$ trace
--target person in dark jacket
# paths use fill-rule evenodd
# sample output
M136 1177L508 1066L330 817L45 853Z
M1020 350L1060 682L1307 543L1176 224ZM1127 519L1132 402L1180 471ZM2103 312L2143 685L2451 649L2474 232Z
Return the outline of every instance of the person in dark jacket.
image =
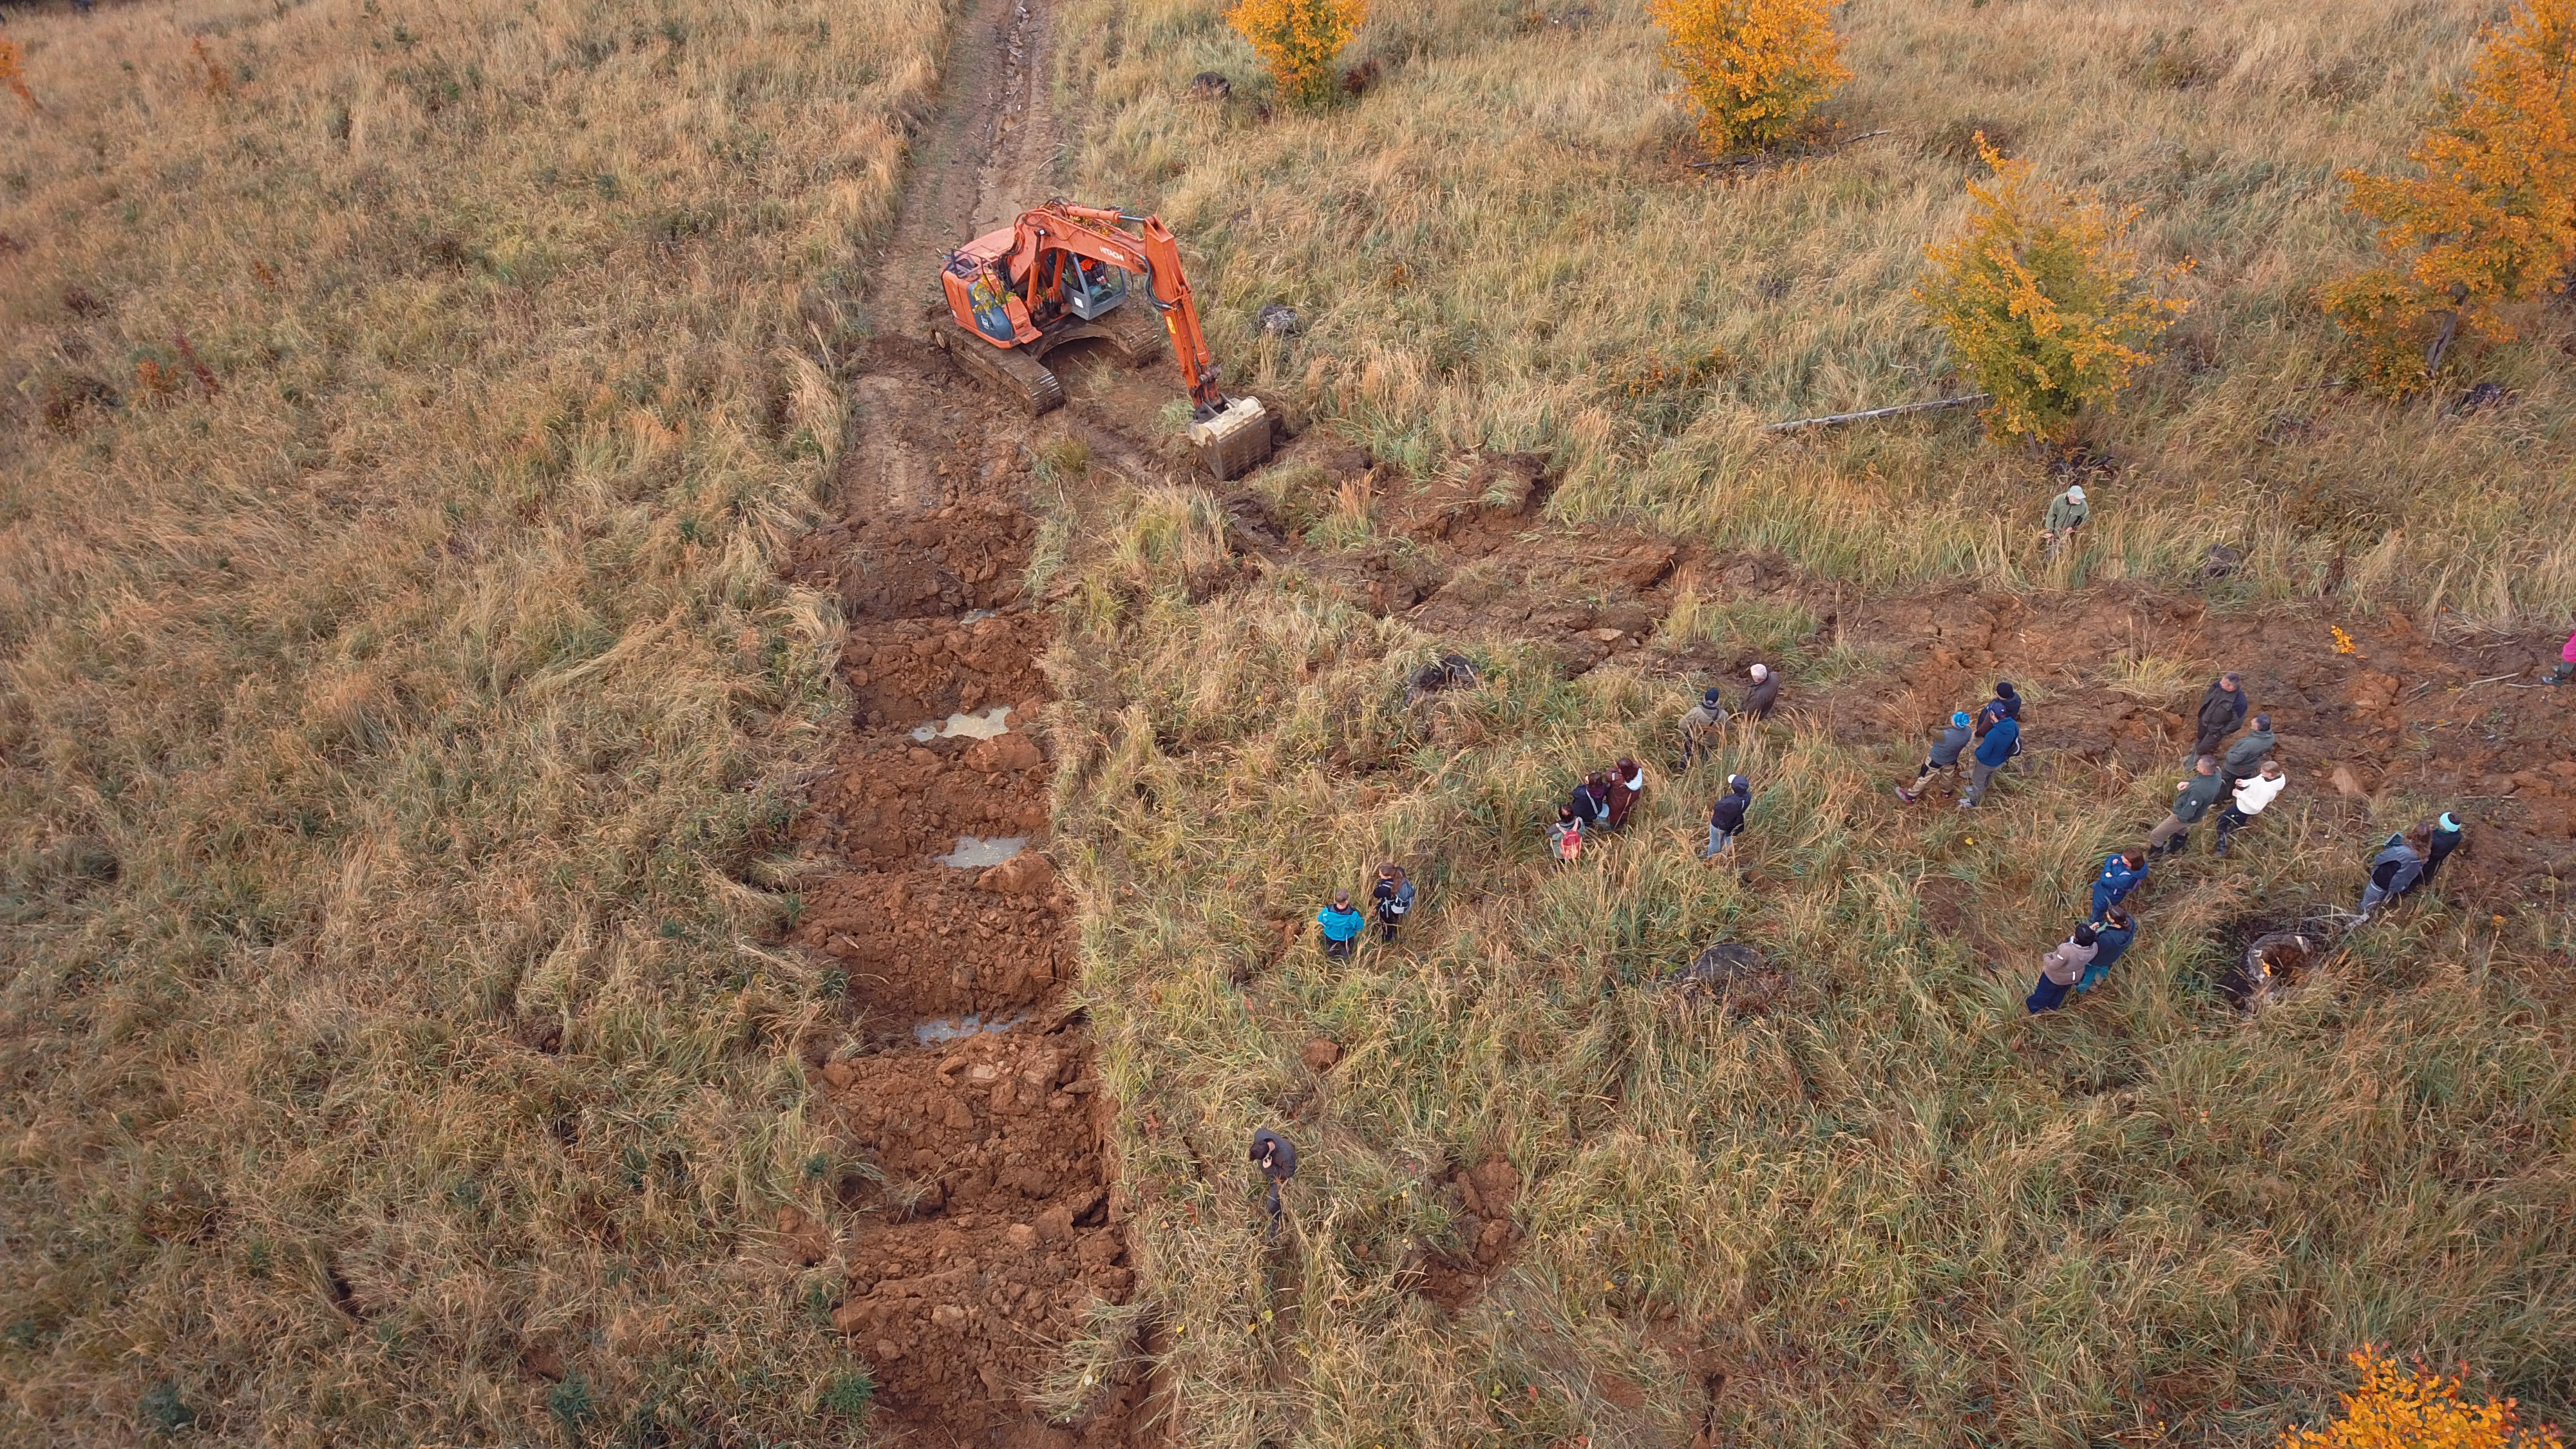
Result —
M2147 842L2149 855L2179 853L2187 846L2189 829L2228 791L2226 781L2217 771L2217 758L2203 753L2196 762L2194 775L2176 785L2177 796L2166 818L2151 829Z
M1381 927L1382 939L1391 943L1396 937L1398 928L1411 909L1415 896L1415 889L1401 866L1388 862L1379 867L1372 897L1376 917Z
M1267 1209L1275 1229L1281 1211L1281 1186L1293 1177L1297 1169L1298 1155L1292 1143L1271 1128L1261 1128L1254 1134L1248 1156L1267 1182Z
M2092 921L2104 920L2109 910L2124 900L2147 878L2149 871L2146 854L2132 850L2106 856L2102 869L2092 886Z
M1959 758L1971 739L1971 718L1967 711L1954 711L1948 726L1932 746L1926 761L1920 767L1910 789L1900 785L1895 792L1903 802L1912 803L1928 790L1930 777L1937 772L1946 773L1955 778L1960 771Z
M1365 929L1366 919L1351 903L1351 893L1346 887L1335 891L1331 903L1319 911L1317 918L1323 938L1323 951L1329 959L1346 959L1353 954L1356 940Z
M2229 746L2221 759L2221 773L2231 785L2254 776L2266 759L2271 757L2276 741L2269 714L2259 713L2252 717L2252 727Z
M2074 987L2078 991L2089 991L2102 979L2133 943L2136 930L2134 921L2124 909L2113 905L2095 927L2096 954Z
M2423 881L2428 887L2444 860L2464 844L2464 826L2450 812L2444 812L2425 829Z
M1647 783L1642 768L1633 758L1621 758L1610 773L1608 784L1608 813L1606 827L1613 832L1622 829Z
M2008 715L1993 721L1974 751L1970 786L1959 800L1959 808L1975 808L1981 801L1995 772L2019 751L2020 725L2016 717Z
M1720 688L1714 684L1705 690L1699 703L1683 713L1678 722L1682 737L1681 768L1686 772L1699 757L1715 757L1719 729L1728 717Z
M1709 842L1703 859L1714 859L1729 849L1735 836L1743 827L1750 800L1749 780L1741 774L1729 776L1727 792L1718 797L1711 812Z
M1982 740L1995 723L2005 719L2020 720L2023 702L2014 685L2008 681L1997 681L1994 697L1979 709L1973 727L1974 738Z
M1608 777L1606 773L1595 771L1576 786L1567 804L1588 831L1607 827L1610 813Z
M2061 1007L2069 991L2098 954L2098 939L2093 927L2077 926L2069 939L2044 954L2040 976L2026 1002L2027 1011L2034 1015Z
M1752 682L1745 697L1742 713L1756 721L1767 719L1775 706L1781 687L1780 679L1768 665L1754 662L1748 671Z
M2365 922L2378 907L2401 896L2421 881L2424 869L2422 856L2399 835L2392 835L2372 860L2358 914Z
M2216 754L2219 744L2244 720L2248 704L2239 673L2224 673L2207 688L2197 713L2196 720L2198 734L2192 752L2195 756Z

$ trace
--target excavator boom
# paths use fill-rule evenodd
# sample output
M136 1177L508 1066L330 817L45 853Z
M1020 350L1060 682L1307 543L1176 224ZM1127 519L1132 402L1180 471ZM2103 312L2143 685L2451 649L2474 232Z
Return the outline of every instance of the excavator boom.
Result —
M1159 218L1056 201L1022 214L1011 228L978 238L948 256L941 275L956 327L936 335L951 355L1019 395L1034 413L1061 404L1061 385L1041 360L1046 350L1078 338L1110 335L1095 319L1126 297L1126 273L1143 277L1144 300L1158 315L1194 410L1188 435L1211 473L1228 480L1260 464L1271 452L1271 420L1256 398L1228 398L1219 386L1220 368L1205 338L1174 234Z

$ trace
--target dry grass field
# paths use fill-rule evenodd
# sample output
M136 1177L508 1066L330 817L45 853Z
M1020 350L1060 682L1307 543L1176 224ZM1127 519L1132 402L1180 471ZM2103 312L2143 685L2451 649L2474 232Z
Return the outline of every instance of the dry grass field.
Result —
M2052 484L2037 459L1987 446L1965 412L1790 444L1758 440L1757 423L1965 392L1909 295L1928 244L1963 221L1978 130L2055 180L2137 207L2148 261L2193 257L2189 315L2120 415L2094 419L2083 441L2117 467L2095 483L2097 546L2076 579L2168 574L2217 541L2249 548L2270 593L2425 603L2436 595L2473 620L2505 626L2563 618L2576 583L2568 360L2576 323L2564 303L2538 312L2525 342L2486 355L2464 376L2513 389L2513 406L2460 418L2436 402L2398 408L2317 386L2337 377L2332 330L2312 300L2315 285L2368 255L2367 224L2342 213L2338 169L2398 165L2438 86L2460 76L2494 5L2461 3L1850 3L1836 12L1855 79L1824 113L1849 149L1737 176L1701 173L1653 31L1634 0L1380 0L1348 55L1382 70L1361 99L1323 113L1262 115L1267 85L1210 0L1075 0L1064 25L1066 81L1096 116L1085 158L1089 190L1158 206L1204 259L1220 347L1259 384L1337 418L1379 455L1425 471L1459 448L1534 449L1563 469L1562 516L1634 519L1879 587L1956 575L2016 587L2036 573L2026 545ZM1299 307L1307 331L1292 342L1257 335L1252 313L1272 299ZM1230 102L1193 100L1187 80L1209 68L1234 80Z
M782 548L808 519L841 438L848 278L889 222L904 128L931 100L947 15L936 1L665 3L179 3L6 9L38 112L0 93L0 1125L0 1442L122 1445L186 1428L195 1443L846 1443L867 1394L818 1297L753 1232L838 1173L786 1044L833 1007L838 981L768 947L795 906L776 868L794 775L821 754L839 626L831 600L781 584Z

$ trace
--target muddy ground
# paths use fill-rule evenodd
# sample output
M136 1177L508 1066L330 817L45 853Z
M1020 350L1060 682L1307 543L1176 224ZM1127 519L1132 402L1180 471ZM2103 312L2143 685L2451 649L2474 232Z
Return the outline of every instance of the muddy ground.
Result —
M798 574L843 601L853 724L797 826L801 846L837 869L808 893L792 944L838 965L850 983L846 1019L811 1049L813 1076L861 1172L848 1180L841 1225L782 1219L780 1241L810 1264L845 1234L850 1277L833 1317L880 1385L875 1427L896 1444L1110 1449L1187 1435L1159 1415L1139 1343L1070 1423L1050 1423L1031 1400L1090 1306L1133 1299L1110 1125L1082 1022L1061 1004L1076 964L1074 902L1048 862L1047 613L1020 591L1035 536L1030 461L1049 439L1080 438L1100 465L1132 481L1202 482L1151 420L1180 387L1162 357L1129 370L1099 356L1069 363L1067 408L1037 421L1003 407L922 339L940 251L1050 196L1062 129L1044 97L1053 7L1042 0L981 0L956 33L943 109L918 139L900 222L866 298L872 340L849 392L854 422L831 519L799 546ZM1378 614L1403 616L1449 649L1534 640L1571 676L1624 656L1693 686L1723 677L1740 694L1745 658L1656 639L1675 598L1797 605L1817 622L1796 648L1858 647L1882 661L1819 689L1789 670L1783 708L1852 741L1911 741L2004 676L2031 688L2030 744L2100 771L2107 792L2177 765L2200 680L2161 702L2112 690L2109 666L2135 653L2242 670L2255 708L2271 712L2294 789L2358 800L2397 790L2436 797L2472 822L2469 850L2445 870L2444 893L2463 908L2501 910L2560 891L2576 862L2576 695L2528 687L2559 641L2535 637L2436 640L2422 620L2226 605L2227 591L2121 585L2029 597L1949 590L1860 599L1770 557L1714 554L1688 541L1543 521L1550 480L1536 457L1482 454L1447 460L1418 487L1271 400L1292 431L1272 472L1218 490L1233 521L1231 587L1282 564L1339 581ZM1454 1310L1481 1293L1518 1245L1519 1172L1498 1159L1452 1175L1466 1253L1420 1252L1407 1270L1419 1293ZM1382 544L1326 554L1305 545L1300 505L1358 480L1377 496Z

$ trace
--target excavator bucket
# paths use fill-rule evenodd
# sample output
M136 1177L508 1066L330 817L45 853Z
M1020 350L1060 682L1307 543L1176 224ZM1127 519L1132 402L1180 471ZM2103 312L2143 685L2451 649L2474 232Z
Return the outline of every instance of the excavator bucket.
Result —
M1222 482L1242 476L1268 459L1272 452L1272 419L1257 398L1247 396L1229 400L1223 408L1205 422L1192 422L1187 435L1212 476Z

